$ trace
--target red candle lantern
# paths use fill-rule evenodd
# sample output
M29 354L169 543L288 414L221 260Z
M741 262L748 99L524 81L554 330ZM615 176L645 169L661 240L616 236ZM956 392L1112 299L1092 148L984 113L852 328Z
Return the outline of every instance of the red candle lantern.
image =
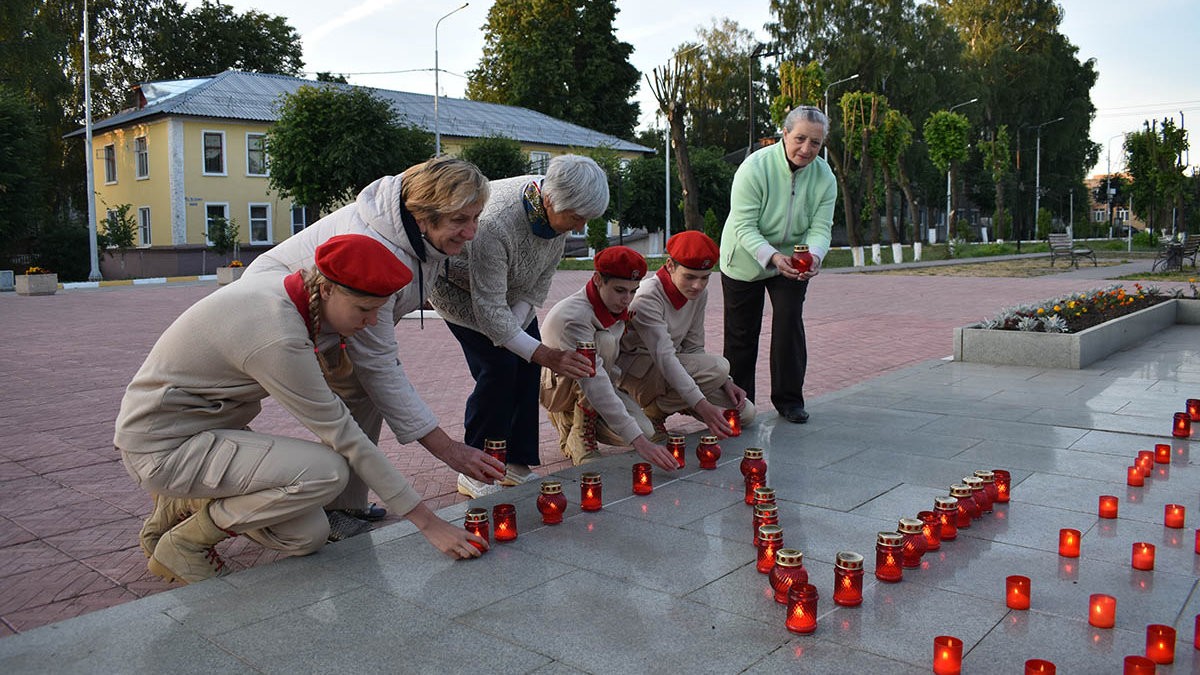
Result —
M1060 529L1059 538L1059 555L1063 557L1075 558L1079 557L1081 533L1078 529Z
M1138 655L1129 655L1124 658L1123 675L1155 675L1156 670L1156 666L1154 662L1148 658Z
M745 477L744 503L752 506L755 502L755 494L757 489L765 486L765 479L753 475Z
M576 351L588 359L593 375L596 371L597 364L596 359L597 350L595 342L589 341L577 341L576 346Z
M985 490L982 479L974 476L970 476L962 478L962 483L967 485L971 488L974 501L977 507L977 511L972 511L971 516L975 519L981 518L983 514L992 512L992 504Z
M914 568L919 567L921 558L927 549L922 523L919 519L901 518L898 524L898 532L903 535L901 565L906 568Z
M1135 461L1135 464L1142 470L1143 474L1149 475L1152 471L1154 462L1155 454L1153 451L1147 450L1142 450L1137 453Z
M989 470L976 470L973 475L982 480L985 492L990 505L998 502L998 488L995 482L995 475L993 471Z
M594 472L583 472L580 477L581 499L581 510L588 512L593 512L601 510L603 506L602 483L601 474Z
M795 270L800 273L804 273L810 271L814 261L813 257L807 245L795 245L790 263Z
M1055 675L1056 671L1056 667L1054 663L1043 659L1030 659L1025 662L1025 675Z
M754 505L767 504L775 504L776 502L775 489L764 486L755 489L754 494Z
M725 409L723 413L724 418L731 431L731 436L740 436L741 431L740 412L735 408L728 409Z
M862 595L863 571L864 557L856 552L837 552L834 571L834 587L833 598L835 605L852 607L860 605L863 599Z
M777 525L761 525L759 529L758 551L756 565L757 571L764 574L769 574L775 563L775 553L783 547L783 529Z
M1195 538L1194 551L1196 554L1200 554L1200 527L1195 532Z
M1011 473L1007 470L997 469L993 469L994 479L997 491L996 503L1008 503L1010 499L1011 489Z
M1098 628L1112 628L1115 623L1116 603L1116 598L1110 595L1102 594L1091 594L1089 598L1089 624Z
M518 533L516 515L516 510L514 504L502 503L496 505L493 509L494 533L496 541L511 541L517 539Z
M1006 577L1006 605L1009 609L1020 610L1028 610L1030 606L1030 587L1031 581L1029 577L1018 575L1011 575Z
M1194 618L1194 627L1193 644L1195 649L1200 649L1200 614L1197 614Z
M903 576L902 560L903 556L903 535L897 532L880 532L877 536L875 577L880 580L891 583L901 581Z
M1146 629L1146 657L1156 664L1163 665L1168 665L1174 662L1176 635L1176 631L1172 626L1157 624L1149 624Z
M937 675L961 675L961 668L963 640L952 636L936 636L934 640L933 673Z
M686 444L685 435L673 432L668 434L667 448L675 458L678 468L684 468L686 464Z
M1178 529L1183 528L1185 524L1186 508L1180 504L1166 504L1164 508L1164 525L1169 528Z
M696 451L696 455L699 461L700 469L714 470L721 455L721 449L717 442L718 438L714 435L706 435L700 437Z
M1132 546L1132 557L1131 564L1134 569L1149 571L1154 569L1155 559L1155 546L1147 542L1135 542Z
M539 496L537 500L537 509L542 515L543 523L549 525L560 524L563 520L567 504L566 498L563 494L561 480L548 480L541 483Z
M464 526L467 531L480 537L486 542L490 543L489 528L489 518L487 509L483 508L471 508L467 510L465 519ZM471 545L475 547L482 552L487 551L487 546L471 541Z
M637 495L647 495L652 493L653 489L652 466L648 463L635 463L632 468L632 485L633 493Z
M1172 449L1170 444L1155 444L1154 451L1155 462L1161 464L1169 464L1171 460Z
M1118 517L1119 500L1117 496L1109 495L1100 495L1098 502L1098 514L1101 519L1114 519Z
M1144 477L1140 468L1135 465L1127 468L1127 485L1134 487L1142 487L1144 484Z
M793 586L789 591L787 601L787 613L786 626L789 631L802 634L813 633L817 627L818 592L815 586L806 583Z
M1200 422L1200 399L1190 398L1185 400L1186 410L1192 422Z
M775 552L775 563L769 574L769 582L774 591L774 598L777 603L786 604L788 600L788 592L795 585L808 583L808 572L803 566L803 553L797 549L783 548Z
M1174 421L1172 429L1172 436L1179 438L1188 438L1191 434L1192 419L1188 412L1178 412L1174 414Z
M765 479L767 471L767 466L764 456L764 451L760 448L751 447L745 449L743 458L739 465L740 473L746 478L755 476Z
M954 541L957 537L958 501L955 497L936 497L934 500L934 511L937 515L941 525L941 532L940 537L942 541Z
M763 525L778 525L779 521L778 514L778 508L776 504L771 503L769 504L757 504L754 509L754 513L752 519L754 534L753 543L757 547L759 543L759 528Z
M951 496L957 500L957 507L956 526L961 529L966 529L971 527L972 513L978 513L978 506L974 503L973 493L970 487L964 484L956 484L951 486Z
M505 465L507 455L506 444L506 440L489 439L485 439L484 444L484 452L501 463Z
M941 536L941 524L940 519L936 513L932 511L922 511L917 514L917 519L921 521L922 525L922 533L925 539L926 547L926 552L940 550Z

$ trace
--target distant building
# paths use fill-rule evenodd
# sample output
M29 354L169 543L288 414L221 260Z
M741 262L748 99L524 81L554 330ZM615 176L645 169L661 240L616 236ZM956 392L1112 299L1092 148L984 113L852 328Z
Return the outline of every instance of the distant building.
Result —
M1108 180L1108 174L1096 174L1083 181L1088 189L1089 201L1089 222L1096 228L1101 228L1110 224L1109 204L1105 201L1097 201L1097 187L1103 196L1104 187ZM1146 230L1146 224L1142 220L1135 217L1127 204L1120 204L1114 203L1112 207L1111 222L1114 236L1118 236L1124 233L1124 227L1128 225L1139 231ZM1132 182L1132 176L1124 173L1112 173L1113 178L1119 176L1128 184ZM1106 230L1102 235L1107 236Z
M135 90L138 106L93 124L93 149L96 165L94 186L101 231L107 211L128 203L138 224L137 249L126 256L125 273L136 277L185 275L209 272L226 261L207 251L208 223L218 218L235 219L240 227L243 262L308 226L313 219L303 206L279 197L269 186L269 167L264 134L278 117L279 98L304 86L320 86L325 83L291 77L230 70L210 77L140 84ZM543 172L551 156L582 148L610 147L629 160L655 150L524 108L443 97L438 103L443 153L455 155L477 138L500 135L518 140L529 159L531 173ZM374 93L392 104L404 120L432 133L434 126L432 95L374 89ZM105 270L117 271L117 263L102 255ZM70 135L83 136L83 128Z

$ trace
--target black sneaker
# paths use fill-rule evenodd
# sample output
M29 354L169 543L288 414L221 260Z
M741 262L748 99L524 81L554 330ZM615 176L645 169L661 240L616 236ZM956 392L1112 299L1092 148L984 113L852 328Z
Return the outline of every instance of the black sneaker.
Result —
M802 406L798 407L786 408L779 411L780 416L792 423L803 424L807 422L809 418L809 415Z
M330 531L328 537L328 542L336 542L371 531L373 527L370 523L351 516L341 511L326 511L330 526Z
M354 518L370 522L375 522L381 520L387 516L387 510L373 502L365 508L361 509L335 509L345 514Z

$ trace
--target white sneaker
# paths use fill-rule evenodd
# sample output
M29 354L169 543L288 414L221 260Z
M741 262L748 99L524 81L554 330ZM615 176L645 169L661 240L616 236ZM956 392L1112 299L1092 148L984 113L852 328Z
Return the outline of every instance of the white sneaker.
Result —
M508 464L506 468L506 474L499 484L505 486L514 486L540 479L540 475L533 471L528 466Z
M496 493L503 489L502 485L493 484L491 485L483 483L461 473L457 477L457 489L459 493L473 498L477 498Z

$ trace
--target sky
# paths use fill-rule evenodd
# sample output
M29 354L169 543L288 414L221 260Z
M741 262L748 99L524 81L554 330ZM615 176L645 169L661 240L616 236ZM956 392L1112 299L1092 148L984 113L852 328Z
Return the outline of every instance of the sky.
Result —
M445 96L464 97L467 72L478 65L490 0L473 0L462 11L453 11L463 3L453 0L222 0L242 12L251 9L286 17L302 38L305 67L311 76L320 71L346 73L353 84L413 92L434 92L435 26L446 13L437 31L438 90ZM1095 59L1099 76L1091 96L1097 111L1089 137L1102 146L1099 161L1090 173L1105 173L1110 150L1113 171L1122 169L1121 134L1141 130L1144 120L1171 117L1187 126L1200 127L1200 78L1195 65L1195 46L1200 34L1200 1L1189 0L1061 0L1065 17L1060 29L1079 50L1080 60ZM645 74L668 60L677 46L695 38L697 28L711 26L715 19L729 15L764 41L768 38L762 26L771 19L768 0L617 0L616 36L635 47L630 62ZM653 126L655 105L643 81L638 97L642 112L640 127ZM1200 165L1200 141L1193 141L1197 154L1184 156L1190 166Z

